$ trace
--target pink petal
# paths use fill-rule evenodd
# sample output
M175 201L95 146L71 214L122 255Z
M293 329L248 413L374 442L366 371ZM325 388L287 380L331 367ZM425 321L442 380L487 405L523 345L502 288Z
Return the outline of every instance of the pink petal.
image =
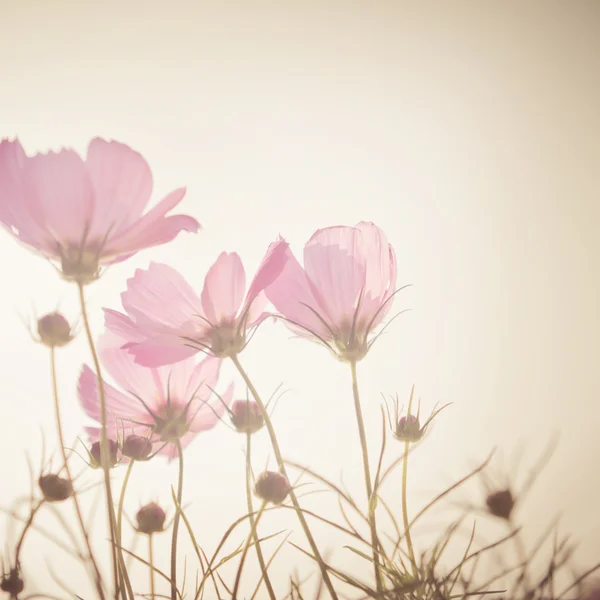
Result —
M212 325L233 322L242 304L245 290L245 272L240 258L237 253L230 253L222 252L210 268L206 276L201 297L205 316Z
M211 356L208 356L196 365L185 383L185 390L182 391L181 397L187 402L196 394L200 394L205 399L209 397L211 393L209 387L214 389L216 386L220 370L222 363L222 359Z
M177 336L173 334L153 337L141 342L130 342L124 345L123 349L130 353L134 358L136 363L145 367L159 367L165 365L172 364L190 357L198 353L198 348L189 346Z
M64 149L57 153L39 154L26 160L24 170L25 193L24 200L32 217L36 220L39 227L47 231L63 246L79 247L89 239L88 233L91 226L94 208L94 200L93 189L83 161L78 154L71 150Z
M105 382L104 387L107 409L107 422L110 427L120 426L122 420L132 419L137 421L144 420L148 415L142 405ZM95 372L90 369L87 365L84 365L78 383L78 393L80 402L87 415L99 422L101 421L100 403L97 388L97 377Z
M365 292L366 265L360 254L360 230L352 227L332 227L316 231L306 245L304 251L304 261L306 273L324 305L332 323L339 325L347 324L353 318L360 295Z
M166 217L166 213L173 209L183 198L186 191L184 187L172 192L129 228L118 235L112 236L105 248L105 256L110 257L134 253L144 248L160 245L168 242L175 238L179 232L184 231L196 233L201 225L193 218L185 215L177 215Z
M114 310L104 308L105 323L105 327L114 334L122 339L123 342L132 341L144 341L146 338L134 322L126 315Z
M113 236L118 235L141 217L143 210L150 198L153 183L150 169L144 158L126 145L113 141L109 142L96 137L88 147L86 166L94 189L95 199L95 209L90 238L103 238L109 230Z
M274 282L281 273L289 258L289 244L281 238L270 245L250 285L246 298L242 312L245 312L251 303L253 316L261 313L266 305L266 299L262 300L257 298L266 288ZM249 318L248 321L250 323L254 320Z
M221 396L221 400L217 398L212 401L202 404L189 414L194 415L192 423L190 425L190 430L197 433L211 429L218 424L227 406L231 404L233 397L233 385L230 385L226 392Z
M299 324L302 328L291 328L307 336L307 329L325 338L332 337L325 326L315 313L322 315L324 311L315 297L311 284L301 266L288 247L286 250L287 260L280 274L266 289L266 296L282 316Z

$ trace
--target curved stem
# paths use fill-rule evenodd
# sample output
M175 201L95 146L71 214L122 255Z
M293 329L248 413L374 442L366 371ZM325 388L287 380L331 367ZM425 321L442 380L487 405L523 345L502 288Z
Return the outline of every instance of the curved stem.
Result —
M410 530L410 526L408 518L407 501L407 484L408 462L409 448L410 442L406 441L405 445L402 474L402 511L404 530L409 557L415 578L417 577L418 573L417 565L415 560L414 551Z
M78 290L83 322L97 378L98 392L100 403L101 425L100 446L101 462L104 478L110 535L112 563L116 598L118 596L117 589L124 593L122 579L117 559L117 551L115 543L116 523L112 495L110 476L109 456L107 432L107 415L106 398L100 363L94 342L86 306L83 284L79 283Z
M148 534L148 546L150 574L150 600L155 600L155 594L156 596L155 587L154 564L153 541L153 534Z
M41 507L44 503L45 499L41 499L32 509L30 515L25 523L24 527L16 547L15 554L15 568L19 568L19 559L22 548L25 538L26 534L33 524L34 518L36 514Z
M264 404L252 382L239 361L238 355L232 355L231 359L250 391L261 411L270 439L273 450L280 472L289 480L286 470L285 465L274 429L268 413ZM339 600L337 596L325 564L300 506L298 499L293 488L292 488L289 495L298 518L306 536L314 557L319 566L323 580L331 596L335 600Z
M134 600L135 597L131 582L125 566L125 562L122 549L122 522L124 501L126 490L134 463L134 459L130 459L122 486L119 500L117 516L117 547L119 555L119 562L122 574L127 591L131 600Z
M377 591L380 595L383 590L379 562L379 547L377 533L375 511L375 500L373 494L366 437L358 387L356 361L350 361L354 403L362 454L365 484L368 501L368 519L370 529L374 571Z
M268 570L265 562L260 543L257 528L255 521L252 497L251 481L252 477L251 454L251 433L246 433L246 489L247 507L251 529L254 533L254 539L257 557L269 596L271 600L277 600L268 574Z
M69 481L73 487L73 478L71 473L65 446L64 436L62 428L62 421L60 412L55 351L53 346L50 351L51 363L51 375L54 405L58 437L66 474ZM83 536L89 559L94 569L96 587L100 598L104 600L105 596L102 584L102 578L95 558L92 550L88 532L87 531L79 503L77 494L73 493L72 497L79 526Z
M254 521L251 531L246 540L240 560L240 562L236 576L232 594L232 600L237 600L237 596L244 564L252 539L255 539L258 523L265 509L267 502L263 501Z
M173 523L173 527L171 549L171 600L177 600L177 587L176 583L177 573L177 541L180 518L180 508L182 504L183 486L183 453L181 443L178 438L175 443L177 448L179 464L178 486L177 495L177 507Z

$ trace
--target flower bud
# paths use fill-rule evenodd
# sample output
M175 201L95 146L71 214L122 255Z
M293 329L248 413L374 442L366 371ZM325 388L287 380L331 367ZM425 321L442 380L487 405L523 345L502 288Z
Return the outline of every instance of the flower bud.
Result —
M134 434L130 434L125 439L122 446L122 454L127 457L139 461L147 459L152 452L153 444L148 438Z
M57 312L53 312L41 317L38 321L37 328L40 341L47 346L51 348L64 346L70 342L73 338L70 325L64 316Z
M46 501L53 502L57 502L64 501L73 495L73 488L71 483L68 479L62 478L55 474L41 475L38 481L39 486L43 494Z
M416 442L420 440L424 433L420 426L419 418L415 415L409 414L408 416L404 416L399 419L396 425L396 428L393 435L399 440L405 442Z
M163 509L157 503L149 503L138 510L136 516L138 532L150 535L162 531L165 523L166 515Z
M92 466L95 468L99 468L102 466L101 461L101 441L96 441L90 446L89 452L92 462ZM110 468L116 465L118 461L118 444L113 440L109 439L107 440L108 454L108 464Z
M231 407L231 421L238 432L251 434L254 433L263 427L264 421L261 410L257 403L244 400L236 400Z
M490 513L502 519L509 520L515 504L514 499L510 490L506 489L490 493L485 500Z
M292 487L286 477L278 472L272 471L265 471L256 478L255 485L255 492L256 496L267 502L275 504L280 504L286 499Z
M11 598L15 598L23 591L24 587L24 583L17 568L11 568L8 574L4 574L0 583L0 588L1 590L10 594Z

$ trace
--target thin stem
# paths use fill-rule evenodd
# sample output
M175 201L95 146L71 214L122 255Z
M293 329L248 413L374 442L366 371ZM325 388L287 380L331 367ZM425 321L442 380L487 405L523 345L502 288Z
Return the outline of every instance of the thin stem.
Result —
M529 591L529 580L526 572L528 564L526 551L521 533L515 525L509 521L509 528L514 534L514 541L517 554L521 567L521 574L517 585L522 582L526 593Z
M150 588L151 600L155 600L155 585L154 564L153 541L153 534L148 534L148 546L150 574Z
M251 483L252 477L251 448L251 433L246 433L246 487L247 507L251 529L254 533L254 541L258 560L269 595L271 600L277 600L268 574L268 570L265 562L260 543L256 524L255 523L252 495Z
M58 389L55 350L53 346L50 351L51 363L51 377L56 420L59 443L64 463L65 472L70 483L73 485L73 478L71 473L67 455L62 427ZM73 493L72 497L79 526L83 536L89 559L94 569L96 587L100 598L104 600L105 597L102 585L102 578L95 558L92 550L88 532L87 531L79 503L77 494Z
M25 524L22 532L16 547L15 554L15 568L19 568L19 560L20 554L25 538L26 534L33 524L34 518L36 514L41 507L44 503L44 499L42 499L33 507L29 516Z
M375 508L375 500L373 494L366 437L358 387L356 361L351 361L350 363L355 411L356 415L362 454L365 484L368 502L368 519L370 528L374 570L377 591L380 595L383 590L379 561L379 550L376 523Z
M84 326L97 378L98 392L100 403L101 424L100 447L100 459L104 477L108 517L110 530L111 553L115 591L115 597L118 597L118 589L124 593L117 557L117 551L115 542L116 524L111 487L108 443L107 432L107 415L106 398L100 363L94 341L87 311L83 284L78 283L79 298Z
M404 450L402 474L402 511L404 530L409 557L415 578L418 576L417 564L415 560L414 551L410 530L410 526L408 518L407 501L407 484L408 464L409 448L410 442L406 441Z
M183 452L180 440L178 438L175 443L177 448L179 467L177 498L177 507L173 523L173 527L171 549L171 600L177 600L177 586L176 582L177 576L177 541L180 517L180 508L182 504L183 486Z
M134 600L135 596L127 570L125 566L125 562L122 549L122 522L125 496L126 490L135 460L130 459L123 482L119 499L117 518L117 545L119 556L119 562L122 574L127 591L131 600Z
M258 523L265 509L267 502L263 501L254 521L251 531L246 540L242 553L232 593L232 600L237 600L237 596L244 564L252 539L255 539Z
M242 377L260 409L268 432L275 457L280 471L289 481L284 462L272 422L264 404L252 382L239 361L237 354L230 357L235 366ZM325 564L310 530L295 492L292 487L289 495L298 518L306 536L314 557L319 566L323 580L331 596L335 600L339 600L337 596Z

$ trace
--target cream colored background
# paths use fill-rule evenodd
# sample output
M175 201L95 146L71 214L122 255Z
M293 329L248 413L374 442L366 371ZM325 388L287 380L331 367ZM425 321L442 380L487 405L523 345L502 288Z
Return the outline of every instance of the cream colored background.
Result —
M555 514L562 513L561 531L580 540L579 563L596 561L600 539L598 451L600 418L598 245L600 146L600 6L594 2L504 2L488 3L318 2L276 3L3 1L0 5L0 136L18 136L29 153L69 145L82 152L95 134L123 141L144 154L154 171L156 198L185 183L189 193L180 208L200 219L205 231L142 254L111 270L88 291L96 331L101 332L101 306L119 307L119 294L134 269L156 259L173 265L199 286L207 268L222 249L240 251L251 274L269 243L281 232L298 252L315 228L372 219L385 229L398 254L399 284L413 283L394 306L413 310L396 321L360 367L360 382L373 456L379 441L380 392L406 398L414 381L427 411L437 402L452 402L413 459L409 499L413 510L498 445L508 453L524 443L521 477L555 431L560 432L560 447L520 513L531 542ZM29 491L25 452L39 464L43 430L48 453L56 448L46 351L31 342L18 315L51 310L57 303L72 320L77 317L75 289L59 281L52 269L4 234L0 238L0 327L1 335L0 502L4 507ZM261 330L242 359L266 396L281 382L289 390L276 411L275 422L286 455L343 482L362 499L361 471L348 370L309 343L292 340L281 325ZM210 552L225 527L244 512L242 438L222 427L199 437L186 454L186 501L199 539ZM85 599L92 597L82 573L35 533L26 542L24 566L30 591L52 587L43 557ZM76 400L75 380L88 352L82 338L58 355L66 431L73 440L85 422ZM160 459L136 469L127 507L131 515L140 503L157 497L167 503L176 468ZM291 547L274 563L273 578L282 591L294 564L305 573L309 564ZM305 544L294 517L286 512L264 519L264 532L291 529L294 541ZM364 565L341 548L341 540L316 527L323 545L339 546L333 559L357 573ZM335 503L325 495L313 495L306 503L335 515ZM270 451L263 432L254 464L263 468ZM388 487L388 500L399 511L399 478ZM482 519L478 531L493 537L503 530ZM146 573L136 570L136 589L147 593ZM167 534L158 553L161 566L167 569ZM478 486L461 500L480 501ZM255 573L253 554L248 566L248 589ZM188 546L188 580L196 564ZM95 527L95 542L101 546L105 530ZM43 523L55 529L56 519L48 512ZM390 459L401 450L390 445Z

